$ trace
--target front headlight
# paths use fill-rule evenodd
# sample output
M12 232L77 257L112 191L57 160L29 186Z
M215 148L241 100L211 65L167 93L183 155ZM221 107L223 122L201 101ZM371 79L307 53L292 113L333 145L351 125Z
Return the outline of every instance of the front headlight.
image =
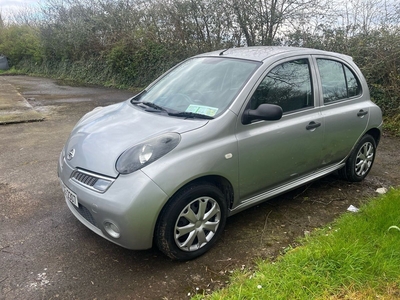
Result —
M180 141L180 135L177 133L167 133L132 147L123 152L118 159L116 163L116 168L119 173L124 174L129 174L146 166L150 164L166 154L172 150L177 146Z

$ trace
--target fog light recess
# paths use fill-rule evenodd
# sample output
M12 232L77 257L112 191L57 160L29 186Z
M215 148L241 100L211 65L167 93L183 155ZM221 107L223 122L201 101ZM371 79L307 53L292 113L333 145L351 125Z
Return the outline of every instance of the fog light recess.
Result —
M116 239L120 237L120 231L118 227L113 223L108 221L107 221L105 222L104 223L104 227L106 232L112 237Z

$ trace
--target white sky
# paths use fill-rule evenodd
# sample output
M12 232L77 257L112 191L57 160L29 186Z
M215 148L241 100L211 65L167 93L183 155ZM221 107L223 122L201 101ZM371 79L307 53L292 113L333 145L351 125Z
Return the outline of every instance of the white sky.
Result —
M37 4L40 1L38 0L0 0L0 12L7 12L20 9Z

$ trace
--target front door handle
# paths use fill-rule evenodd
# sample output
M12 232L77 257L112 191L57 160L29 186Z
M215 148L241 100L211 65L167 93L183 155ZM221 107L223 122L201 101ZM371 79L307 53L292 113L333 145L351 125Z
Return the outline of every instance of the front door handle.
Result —
M306 127L306 129L311 131L321 126L321 123L315 122L313 121L309 123Z
M366 115L367 113L368 115L368 111L365 111L361 109L357 114L358 117L362 117Z

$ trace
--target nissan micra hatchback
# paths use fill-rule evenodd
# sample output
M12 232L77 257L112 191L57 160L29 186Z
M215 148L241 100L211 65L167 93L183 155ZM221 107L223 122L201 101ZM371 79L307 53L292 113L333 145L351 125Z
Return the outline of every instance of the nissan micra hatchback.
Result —
M86 226L99 235L121 246L131 249L148 249L155 243L163 253L176 260L189 260L202 255L214 245L224 228L227 217L268 199L335 171L348 181L362 181L371 169L381 134L382 118L381 111L370 99L368 87L362 74L349 56L310 49L283 47L249 47L230 49L203 54L186 60L167 72L139 94L124 102L106 107L97 108L83 116L71 133L59 158L58 172L67 204L72 213Z

